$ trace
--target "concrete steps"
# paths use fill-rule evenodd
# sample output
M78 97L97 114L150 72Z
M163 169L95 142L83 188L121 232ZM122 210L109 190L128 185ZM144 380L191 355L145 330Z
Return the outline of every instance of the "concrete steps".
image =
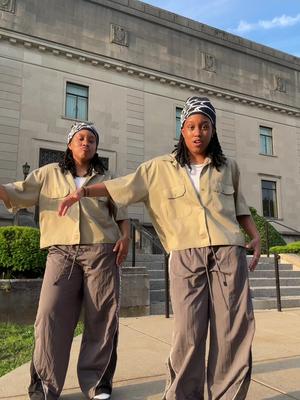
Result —
M249 273L250 286L253 303L255 309L276 309L277 307L275 277L273 257L269 258L262 256L256 270ZM164 314L165 310L165 293L164 270L164 259L163 255L156 255L146 254L148 255L137 254L136 261L136 266L144 266L148 269L150 285L150 310L151 314ZM279 269L281 293L281 298L282 308L300 307L300 271L293 270L293 266L289 264L280 264ZM126 263L127 266L131 266L130 259ZM249 255L248 262L252 258Z

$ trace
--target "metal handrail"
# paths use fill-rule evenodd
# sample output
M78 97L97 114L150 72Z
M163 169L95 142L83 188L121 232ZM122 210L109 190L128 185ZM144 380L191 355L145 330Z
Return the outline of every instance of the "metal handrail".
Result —
M265 219L265 224L266 242L266 247L267 257L271 256L270 255L269 248L269 225L270 223L274 223L284 227L296 233L300 234L300 231L299 231L294 228L290 227L275 220L271 219Z
M279 265L280 255L276 253L274 253L274 265L275 275L276 289L277 305L277 309L280 313L282 311L281 300L280 282L279 269ZM267 257L271 256L270 255L269 248L269 223L271 222L277 224L286 228L296 233L300 234L300 232L297 230L284 224L272 219L266 219L265 222L266 244Z
M282 311L281 302L280 282L279 271L279 265L280 255L276 253L274 255L275 277L276 287L277 305L277 309L280 313Z
M148 238L154 246L163 252L164 256L164 269L165 275L164 273L165 285L165 317L168 318L170 313L169 306L170 297L169 290L169 277L168 264L169 256L162 245L158 238L151 233L136 219L130 219L131 228L132 244L132 267L135 267L136 263L136 230L138 231Z
M266 219L267 222L271 222L277 224L286 228L298 234L300 234L300 231L299 231L294 228L288 226L279 222L276 220L270 219Z

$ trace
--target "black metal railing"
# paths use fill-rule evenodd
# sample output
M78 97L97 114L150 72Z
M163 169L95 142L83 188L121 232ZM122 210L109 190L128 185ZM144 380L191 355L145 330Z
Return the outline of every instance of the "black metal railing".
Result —
M164 258L164 270L165 292L165 318L169 318L170 311L169 306L170 299L169 288L169 273L168 269L169 255L167 254L158 238L150 232L136 219L130 219L131 227L132 249L132 267L136 267L136 231L143 235L158 249L163 252Z
M279 265L280 255L276 253L275 252L274 257L275 276L276 290L277 305L277 309L280 313L282 311L281 302L280 282L279 269Z
M280 280L279 269L279 265L280 255L276 253L274 253L274 265L275 275L276 291L277 305L277 309L280 313L282 311L281 298ZM288 226L275 220L268 220L266 219L265 223L266 245L266 249L267 257L271 256L270 255L269 246L270 248L269 239L269 228L270 222L277 224L290 230L291 231L300 235L300 232L294 228Z
M284 224L272 219L266 219L265 221L265 225L266 243L266 250L267 256L268 258L270 254L269 249L270 245L269 236L269 229L270 223L279 225L290 230L292 232L296 233L300 235L300 231L292 227L290 227Z

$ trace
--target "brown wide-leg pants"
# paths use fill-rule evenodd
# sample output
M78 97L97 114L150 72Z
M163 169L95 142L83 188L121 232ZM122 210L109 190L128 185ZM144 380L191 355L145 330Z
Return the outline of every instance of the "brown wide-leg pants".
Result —
M169 265L171 297L174 315L174 329L171 350L167 365L169 373L169 378L163 400L203 400L205 377L207 378L208 400L244 400L247 394L251 375L251 346L255 329L253 311L249 288L247 263L244 248L237 246L216 246L172 252ZM209 349L207 367L205 375L205 355L208 326L209 328Z
M78 376L80 387L88 399L94 398L96 388L103 387L110 391L116 364L116 350L118 330L119 290L119 270L116 264L116 257L112 250L114 244L98 244L96 245L62 246L54 246L49 249L46 267L35 325L35 345L31 369L31 383L29 387L29 394L34 392L38 378L42 383L45 400L54 400L58 399L63 387L67 370L74 331L77 324L82 305L84 309L84 329L78 363Z

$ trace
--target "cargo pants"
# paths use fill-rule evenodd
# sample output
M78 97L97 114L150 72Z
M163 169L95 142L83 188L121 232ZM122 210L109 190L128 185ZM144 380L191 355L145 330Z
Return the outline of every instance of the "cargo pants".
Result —
M112 252L114 244L97 244L95 245L63 246L53 246L49 250L44 278L42 286L35 326L35 345L31 368L31 382L29 388L29 395L33 395L36 389L37 383L41 383L45 400L54 400L58 399L63 387L67 370L74 331L77 324L82 306L84 311L84 327L77 369L79 383L82 391L88 399L92 399L97 391L102 388L107 393L111 393L112 381L116 365L116 351L118 332L119 291L119 269L116 264L116 255Z
M189 249L171 252L169 265L171 298L174 315L174 327L171 350L167 365L169 375L163 400L204 400L204 385L206 380L209 400L245 400L249 386L251 375L251 347L255 328L253 311L248 279L248 270L245 249L238 246L216 246L194 249ZM209 347L207 365L205 361L206 355L206 341L209 329Z

